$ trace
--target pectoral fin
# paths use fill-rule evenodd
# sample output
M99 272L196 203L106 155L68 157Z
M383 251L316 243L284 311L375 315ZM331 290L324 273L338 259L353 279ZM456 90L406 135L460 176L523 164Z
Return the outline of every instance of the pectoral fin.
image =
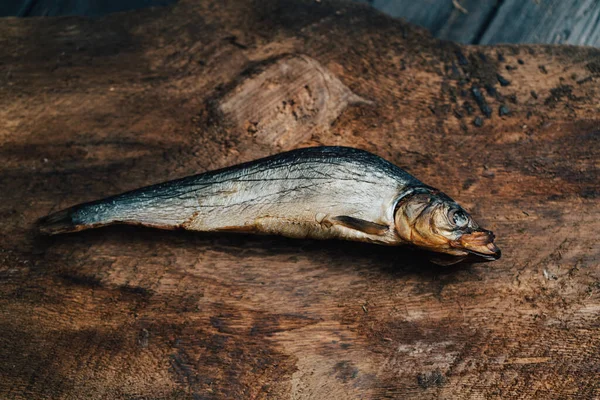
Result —
M335 224L341 225L351 229L357 230L371 235L383 235L389 230L388 226L357 218L349 216L336 216L330 220Z
M465 256L461 256L445 255L442 254L438 255L433 255L429 257L429 261L433 263L434 264L441 266L449 266L457 264L463 261L466 257Z

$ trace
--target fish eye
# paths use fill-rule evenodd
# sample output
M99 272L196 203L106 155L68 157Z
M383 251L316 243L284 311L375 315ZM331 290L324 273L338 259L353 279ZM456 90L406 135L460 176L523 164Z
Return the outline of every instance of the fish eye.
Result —
M464 227L468 224L469 220L468 216L462 211L457 209L453 209L449 211L448 216L449 220L456 226L460 228Z

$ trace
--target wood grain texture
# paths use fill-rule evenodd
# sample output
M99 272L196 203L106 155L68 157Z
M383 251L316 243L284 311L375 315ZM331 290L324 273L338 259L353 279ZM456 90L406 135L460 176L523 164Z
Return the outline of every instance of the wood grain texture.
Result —
M424 0L420 1L402 0L374 0L369 2L373 7L394 17L398 17L415 24L426 28L436 37L441 39L450 40L462 43L477 43L482 33L488 26L490 19L494 16L499 3L498 0L462 0L457 2L459 7L455 6L451 0Z
M600 47L600 6L597 0L574 0L570 1L552 0L528 1L516 0L504 0L498 10L491 23L486 29L479 44L516 43L547 43L581 45Z
M306 56L296 55L279 57L258 64L244 73L244 78L232 85L216 103L215 118L234 125L233 129L252 135L257 143L282 147L292 147L309 138L313 134L329 129L330 125L336 120L347 106L372 103L354 94L330 72L316 61Z
M92 20L83 18L7 19L0 24L0 218L0 397L11 399L282 399L342 398L469 399L593 399L600 396L600 250L596 241L600 225L599 179L600 139L600 50L563 46L462 46L433 39L421 29L368 10L365 6L338 2L237 0L233 1L182 1L166 11L144 10ZM318 144L355 146L377 153L452 196L495 233L504 258L494 263L448 267L431 266L423 255L407 249L226 234L213 235L134 228L110 228L51 238L36 235L34 221L54 210L137 187L221 167L298 147ZM304 55L316 60L356 95L374 102L345 107L330 125L297 142L263 143L213 110L224 92L257 63L291 54Z

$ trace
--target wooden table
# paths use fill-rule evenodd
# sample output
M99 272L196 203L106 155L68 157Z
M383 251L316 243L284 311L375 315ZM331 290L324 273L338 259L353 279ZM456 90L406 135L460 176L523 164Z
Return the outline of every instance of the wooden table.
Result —
M462 46L433 39L420 29L377 13L362 5L330 1L181 1L171 8L116 14L99 19L61 18L4 19L0 25L0 373L1 399L277 399L416 398L420 399L595 398L600 397L600 201L600 49L559 46ZM444 267L431 265L420 253L401 248L238 235L214 235L118 227L49 238L35 234L36 218L76 203L298 147L321 144L356 146L379 154L454 197L495 234L504 258L493 263Z

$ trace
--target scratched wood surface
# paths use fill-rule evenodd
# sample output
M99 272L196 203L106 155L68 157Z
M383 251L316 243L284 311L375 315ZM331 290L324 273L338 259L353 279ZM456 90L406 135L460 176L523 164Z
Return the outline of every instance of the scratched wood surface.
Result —
M549 43L583 45L600 47L600 3L596 0L425 0L418 1L407 0L354 0L370 4L375 8L392 16L397 17L426 28L437 38L469 44L529 43ZM21 17L75 15L97 17L116 12L146 7L158 7L173 4L177 0L107 0L103 1L83 0L5 0L0 3L0 16L17 16Z
M493 19L481 38L480 44L509 43L521 42L526 43L545 43L582 45L600 47L600 3L596 0L573 0L569 1L553 0L526 1L518 0L505 0L499 8Z
M177 0L103 0L101 1L91 0L4 0L0 4L0 16L16 16L20 17L77 15L95 17L99 17L110 13L119 12L147 7L159 7L168 5L173 3Z
M484 33L489 26L502 2L498 0L445 0L422 0L418 1L408 0L357 0L370 4L375 8L391 16L396 17L428 29L437 38L464 43L478 43Z
M367 3L388 14L429 29L435 37L464 43L479 44L522 43L548 43L582 45L600 47L600 3L596 0L423 0L419 1L407 0L357 0Z
M557 46L472 47L437 41L421 30L356 4L306 1L207 1L199 3L183 0L169 10L143 10L92 20L83 18L5 19L0 26L0 321L0 399L323 399L327 398L480 399L592 399L600 397L600 249L596 232L600 231L599 173L600 145L600 50ZM496 234L504 258L493 263L444 267L430 265L421 253L399 248L238 235L212 235L118 227L50 238L38 236L33 227L39 217L72 204L298 147L318 144L356 146L379 154L454 197ZM272 99L256 112L226 107L241 99Z

